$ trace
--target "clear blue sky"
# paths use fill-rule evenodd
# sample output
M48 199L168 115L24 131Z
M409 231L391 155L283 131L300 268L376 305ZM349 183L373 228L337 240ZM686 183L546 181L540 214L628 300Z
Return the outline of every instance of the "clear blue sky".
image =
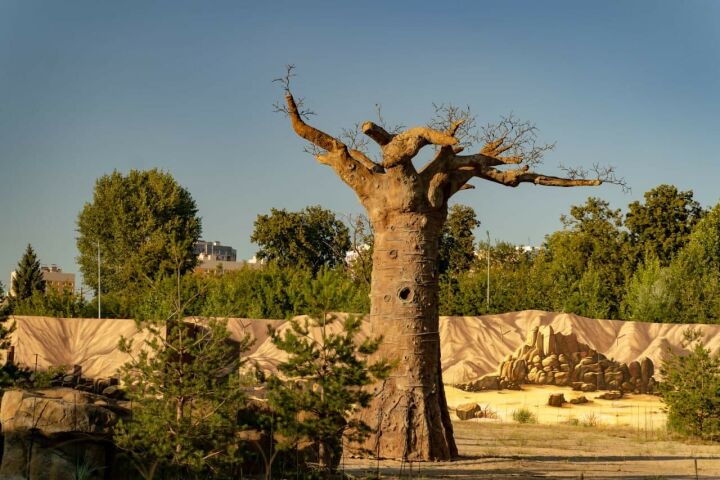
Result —
M282 95L272 79L282 74L285 63L297 64L299 77L293 88L318 114L313 123L331 132L374 117L374 104L380 103L388 121L408 125L423 124L431 117L433 101L471 105L480 122L489 122L508 112L537 123L543 139L557 142L557 149L546 157L545 170L554 174L558 163L589 166L594 162L613 164L632 186L631 195L611 186L570 190L524 185L512 190L476 180L477 189L459 194L455 200L472 206L493 238L540 245L545 235L560 228L559 215L594 194L621 208L659 183L672 183L683 189L692 189L702 205L714 205L720 198L720 1L499 2L282 2L0 1L0 279L5 285L27 242L32 243L44 263L57 263L67 271L76 271L76 218L84 203L91 200L95 178L111 171L159 167L170 171L194 196L203 219L204 238L236 246L240 257L251 257L256 249L249 240L255 216L273 207L297 209L316 203L342 214L362 211L354 195L330 171L302 152L303 144L292 132L285 118L272 112L271 104Z

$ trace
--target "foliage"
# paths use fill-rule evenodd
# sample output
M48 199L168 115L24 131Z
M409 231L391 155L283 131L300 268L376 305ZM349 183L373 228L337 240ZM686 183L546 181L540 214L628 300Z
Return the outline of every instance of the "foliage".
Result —
M298 212L289 212L283 209L271 209L270 215L258 215L251 238L260 248L256 254L259 259L275 262L284 267L291 266L308 269L314 273L324 266L333 267L344 264L346 253L351 247L348 229L333 213L318 206L310 206Z
M523 424L536 424L538 421L536 414L532 412L528 409L522 406L521 408L514 410L512 414L512 417L515 422Z
M169 173L154 169L145 171L131 170L126 176L116 171L97 180L92 202L86 203L78 217L78 232L77 245L79 253L77 260L86 284L97 291L98 283L98 244L100 249L101 279L103 302L108 301L108 307L115 302L119 317L132 315L134 305L144 289L156 279L173 274L177 262L173 255L174 246L180 244L185 246L180 256L182 260L180 272L184 273L192 270L196 262L192 249L193 243L199 239L201 231L201 223L195 202L188 191L179 185Z
M625 318L642 321L657 322L668 322L678 321L676 307L679 292L674 288L676 283L672 278L669 269L661 266L660 261L650 254L638 268L628 282L624 302Z
M691 349L687 355L669 354L664 360L661 370L664 380L659 386L664 401L668 407L668 427L682 434L712 440L720 440L720 354L712 355L709 349L705 348L700 340L700 331L690 328L685 333L685 347Z
M290 267L281 267L274 263L256 268L245 268L231 272L226 272L221 276L197 280L206 287L199 314L206 316L283 319L308 312L310 307L307 298L303 293L313 280L312 273L308 270ZM355 280L350 272L341 267L325 269L324 274L333 277L349 294L341 298L333 298L330 307L334 311L365 313L369 311L369 285Z
M391 366L382 360L371 363L368 357L379 349L381 338L366 338L360 342L356 337L360 334L361 320L351 315L343 320L329 312L335 298L348 296L349 291L324 269L309 285L305 295L308 305L315 314L303 321L292 320L283 333L272 331L271 341L280 349L288 353L288 359L277 367L282 377L274 376L268 380L268 401L277 419L277 430L286 440L278 445L279 449L296 448L301 440L308 439L313 443L321 470L335 470L342 452L343 438L358 442L369 435L370 429L367 424L350 416L354 411L369 404L373 394L362 388L378 379L387 378Z
M15 299L22 300L30 297L36 292L44 293L45 289L45 282L41 270L39 261L35 252L29 243L16 269L12 287Z
M64 318L87 317L92 317L97 310L92 308L81 295L77 295L69 290L64 290L60 293L54 289L49 289L44 293L36 291L30 297L14 302L14 313L17 315L31 315Z
M668 268L667 275L670 291L674 292L674 300L669 309L675 321L686 323L714 323L720 321L720 203L706 214L704 218L698 223L690 236L687 244L673 260Z
M374 236L371 224L366 216L362 215L354 217L350 217L349 221L351 236L351 257L348 262L347 266L350 277L358 281L362 281L369 291L370 286L373 261L374 243Z
M475 258L475 238L472 231L480 225L474 210L470 207L458 204L454 204L450 209L440 237L438 257L438 269L441 274L448 272L456 273L469 270Z
M643 256L648 253L658 260L661 266L667 266L687 242L688 238L694 227L703 216L704 212L699 203L693 199L693 191L679 191L675 186L663 184L656 187L644 194L645 203L636 201L629 204L625 224L630 233L630 239L635 251L635 255L638 260Z
M219 320L192 323L182 320L195 298L185 299L187 277L180 277L178 268L175 279L176 292L169 318L156 317L138 323L148 336L139 352L135 352L132 343L123 339L119 346L120 350L131 355L131 360L123 367L122 372L128 395L133 402L132 419L119 424L115 431L115 443L127 453L144 476L149 479L159 469L184 478L220 478L234 475L241 459L239 448L237 414L245 401L239 373L242 353L250 346L248 337L235 346L228 341L229 334L223 321ZM155 315L168 311L167 305L158 305ZM162 292L169 284L162 282L157 291Z
M612 210L607 202L590 196L584 205L571 207L570 216L561 216L565 229L547 236L544 253L538 256L536 266L547 279L552 279L549 294L552 310L567 311L594 318L617 318L620 312L626 273L626 237L620 229L623 220L619 210Z

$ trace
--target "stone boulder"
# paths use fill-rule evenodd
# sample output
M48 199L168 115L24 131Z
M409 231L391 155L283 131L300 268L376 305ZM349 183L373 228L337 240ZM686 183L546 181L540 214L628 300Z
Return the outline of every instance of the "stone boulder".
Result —
M565 399L564 394L560 393L561 394L552 394L549 396L548 403L549 406L558 407L562 407L563 403L567 403Z
M456 407L456 414L460 420L468 420L476 417L476 413L477 413L482 411L482 407L476 403L466 403L468 404L463 404Z
M623 396L622 392L618 391L609 391L595 397L596 399L609 400L618 400L623 398Z
M577 396L579 397L571 398L569 401L569 403L574 404L584 404L589 402L587 398L584 396Z
M502 387L500 387L499 375L485 375L479 379L465 384L458 384L457 387L462 390L471 392L475 392L491 390L498 390Z
M129 411L106 398L69 388L60 388L34 392L19 390L9 390L4 393L0 407L0 417L4 438L3 458L0 467L0 478L15 479L32 478L52 480L71 479L76 478L78 466L83 465L91 473L87 480L103 479L110 460L112 427Z

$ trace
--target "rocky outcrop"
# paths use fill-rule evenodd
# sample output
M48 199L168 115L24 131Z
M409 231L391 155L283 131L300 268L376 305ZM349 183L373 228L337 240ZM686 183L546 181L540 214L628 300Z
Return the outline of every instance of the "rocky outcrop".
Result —
M77 478L80 468L89 480L105 478L105 471L112 460L111 431L120 418L129 413L126 408L107 398L68 388L60 388L34 392L15 390L6 391L3 396L0 411L4 441L0 479L39 479L54 480Z
M535 384L569 386L578 391L613 390L638 393L654 393L656 385L653 362L648 358L626 364L612 360L583 343L579 342L575 334L566 335L554 332L552 326L546 325L530 329L525 343L501 362L498 369L497 381L500 386L504 383L519 384Z

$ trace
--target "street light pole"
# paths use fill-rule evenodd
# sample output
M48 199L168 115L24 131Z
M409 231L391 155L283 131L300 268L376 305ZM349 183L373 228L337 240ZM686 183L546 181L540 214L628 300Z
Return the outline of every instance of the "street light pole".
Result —
M486 299L486 305L487 311L489 314L490 298L490 238L489 231L490 230L486 231L487 237L487 250L486 254L487 258L487 278Z
M100 246L100 242L98 239L97 246L97 256L98 268L97 272L98 282L97 281L98 286L97 290L98 310L98 319L101 319L101 267L100 260L101 262Z

